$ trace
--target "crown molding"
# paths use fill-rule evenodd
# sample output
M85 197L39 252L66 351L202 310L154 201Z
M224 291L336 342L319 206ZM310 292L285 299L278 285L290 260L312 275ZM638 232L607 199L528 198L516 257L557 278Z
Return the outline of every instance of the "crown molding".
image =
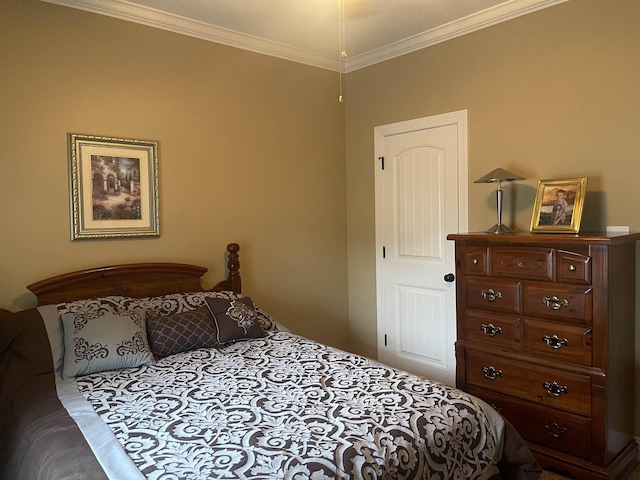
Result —
M570 0L511 0L511 1L471 15L380 48L357 56L351 57L345 62L345 73L353 71L403 55L458 37L546 8L563 3Z
M190 19L148 7L135 4L122 0L40 0L45 2L87 11L173 32L258 53L334 71L340 71L340 59L329 57L228 29ZM570 0L513 0L408 38L345 60L343 68L346 73L378 63L467 34L523 15L565 2Z
M322 55L217 26L148 7L131 3L124 0L41 0L41 1L108 16L168 31L234 47L254 52L335 71L339 71L339 60Z

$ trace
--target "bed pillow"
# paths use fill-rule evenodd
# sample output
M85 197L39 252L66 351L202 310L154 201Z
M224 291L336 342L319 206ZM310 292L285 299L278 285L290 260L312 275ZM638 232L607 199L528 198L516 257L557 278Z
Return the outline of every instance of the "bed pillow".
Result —
M214 318L214 324L216 331L216 340L222 345L241 340L253 338L259 338L264 336L264 332L258 320L256 311L250 297L239 297L234 299L212 298L206 298L205 300Z
M148 364L153 362L153 356L149 348L146 332L145 311L140 309L115 312L65 313L61 316L64 334L64 351L63 378L69 378L104 371L135 367Z
M62 314L69 312L82 313L114 312L122 310L133 310L139 308L144 309L148 315L166 315L191 310L200 306L205 306L204 298L211 297L232 299L239 295L230 291L223 291L219 292L205 292L175 293L152 297L137 298L122 296L109 296L79 300L57 304L58 311Z
M205 306L205 298L210 297L231 299L239 295L234 292L228 291L223 291L219 292L201 292L179 293L166 294L161 296L151 297L147 297L135 299L135 305L145 309L151 315L166 315L178 313L191 310L201 306Z
M206 305L187 311L166 315L160 315L150 316L147 320L147 333L151 351L156 358L162 358L174 354L201 348L210 348L217 345L216 332L213 321L213 316Z

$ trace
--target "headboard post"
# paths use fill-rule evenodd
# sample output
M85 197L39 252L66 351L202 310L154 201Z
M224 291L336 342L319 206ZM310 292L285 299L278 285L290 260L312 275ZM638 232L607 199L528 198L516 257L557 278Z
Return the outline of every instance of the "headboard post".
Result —
M232 291L239 293L241 292L241 279L239 271L240 265L238 252L240 248L237 243L231 243L227 245L228 256L228 260L227 265L229 271L228 274L228 280L230 284Z

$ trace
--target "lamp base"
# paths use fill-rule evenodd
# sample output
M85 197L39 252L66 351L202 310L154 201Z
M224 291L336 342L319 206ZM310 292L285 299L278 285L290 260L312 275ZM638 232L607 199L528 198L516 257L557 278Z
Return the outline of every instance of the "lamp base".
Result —
M501 223L500 223L493 226L486 230L485 229L485 233L501 234L504 233L513 233L513 230L507 226Z

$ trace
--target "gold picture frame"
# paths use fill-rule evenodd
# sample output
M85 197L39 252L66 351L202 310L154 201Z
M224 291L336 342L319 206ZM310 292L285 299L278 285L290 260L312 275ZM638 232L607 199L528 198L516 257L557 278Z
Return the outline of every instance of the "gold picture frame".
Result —
M146 237L159 236L158 157L158 146L156 141L138 140L93 136L68 133L69 159L69 174L71 221L71 240L124 237Z
M534 205L530 228L530 232L563 233L579 233L586 188L587 176L569 179L539 180Z

